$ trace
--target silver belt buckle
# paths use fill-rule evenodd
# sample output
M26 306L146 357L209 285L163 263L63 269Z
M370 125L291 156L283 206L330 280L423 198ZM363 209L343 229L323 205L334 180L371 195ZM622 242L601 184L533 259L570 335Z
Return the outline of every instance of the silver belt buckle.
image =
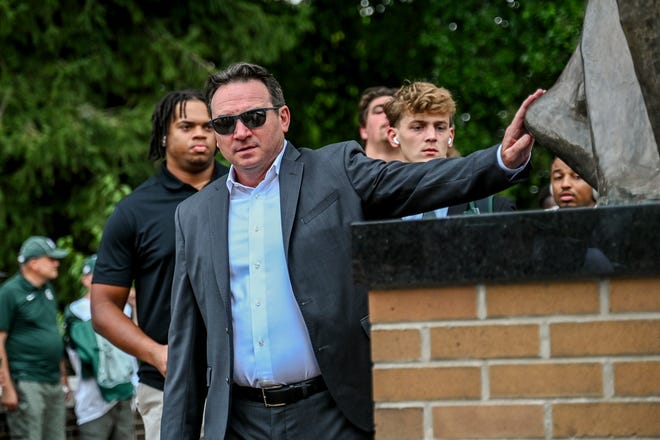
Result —
M272 386L266 387L262 387L261 390L262 396L265 407L278 407L287 405L285 404L287 403L282 403L272 404L267 401L266 392L267 391L269 390L280 389L284 387L283 385L274 385Z

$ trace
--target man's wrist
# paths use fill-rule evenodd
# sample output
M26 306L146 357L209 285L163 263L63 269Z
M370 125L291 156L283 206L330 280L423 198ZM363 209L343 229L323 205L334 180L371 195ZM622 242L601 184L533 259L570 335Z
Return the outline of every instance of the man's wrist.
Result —
M515 177L519 173L525 169L531 159L531 155L527 157L527 158L523 164L515 168L509 168L504 162L502 158L502 144L499 144L497 151L497 159L499 167L507 173L511 177Z

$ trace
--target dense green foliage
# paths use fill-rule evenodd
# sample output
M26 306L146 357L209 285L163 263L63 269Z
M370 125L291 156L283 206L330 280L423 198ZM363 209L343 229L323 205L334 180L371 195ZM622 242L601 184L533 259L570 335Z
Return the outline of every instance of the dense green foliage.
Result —
M447 2L436 0L307 0L295 5L283 0L192 1L186 2L143 0L88 1L52 0L0 0L0 213L0 271L14 272L17 249L28 235L48 235L74 251L64 262L57 285L62 299L67 302L78 294L77 280L83 255L96 250L105 220L115 203L154 171L147 158L151 110L165 90L203 86L207 73L236 61L245 60L266 65L281 81L294 119L289 137L297 146L315 148L337 140L357 137L356 105L362 89L374 85L398 86L405 80L429 80L451 89L458 103L457 146L464 154L497 142L520 102L536 88L551 88L579 40L584 0L507 0ZM549 158L538 147L533 160L537 171L528 185L519 185L507 194L517 198L520 208L536 208L534 191L545 180Z
M400 86L404 80L426 80L448 88L457 100L456 147L464 154L497 143L521 102L537 88L551 88L579 41L585 4L584 0L556 1L526 0L521 1L467 0L456 2L433 0L372 0L359 2L363 7L338 7L337 3L354 3L349 1L317 0L313 4L314 29L306 33L303 46L285 54L282 62L272 67L282 80L292 111L293 125L289 138L299 145L319 146L331 141L358 137L356 107L362 90L373 85ZM533 162L536 170L528 185L519 185L504 193L516 199L520 209L537 208L536 195L539 185L546 183L550 157L544 149L536 148ZM359 10L373 14L357 19Z

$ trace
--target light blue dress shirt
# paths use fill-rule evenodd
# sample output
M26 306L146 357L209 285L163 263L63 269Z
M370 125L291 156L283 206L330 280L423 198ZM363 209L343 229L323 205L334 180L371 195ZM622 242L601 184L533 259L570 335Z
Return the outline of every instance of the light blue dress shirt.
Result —
M448 207L445 207L434 210L435 216L437 218L443 218L447 217L448 209ZM421 220L423 217L423 213L420 213L411 215L403 217L402 216L402 220L408 221L409 220Z
M290 384L318 376L320 371L305 323L293 293L284 251L280 205L279 171L284 151L284 147L268 171L263 181L254 188L247 187L235 181L235 169L231 167L227 181L230 199L228 231L229 241L229 263L234 345L234 366L233 379L239 386L264 387L275 384Z

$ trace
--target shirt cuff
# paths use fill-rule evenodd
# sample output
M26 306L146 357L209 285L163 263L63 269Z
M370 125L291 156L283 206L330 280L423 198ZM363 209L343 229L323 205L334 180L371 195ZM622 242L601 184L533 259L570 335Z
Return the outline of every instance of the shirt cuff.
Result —
M501 152L502 146L500 143L497 150L497 159L499 167L504 171L512 178L513 178L522 171L526 168L531 158L531 154L527 159L523 165L514 169L508 168L503 162L501 156Z

